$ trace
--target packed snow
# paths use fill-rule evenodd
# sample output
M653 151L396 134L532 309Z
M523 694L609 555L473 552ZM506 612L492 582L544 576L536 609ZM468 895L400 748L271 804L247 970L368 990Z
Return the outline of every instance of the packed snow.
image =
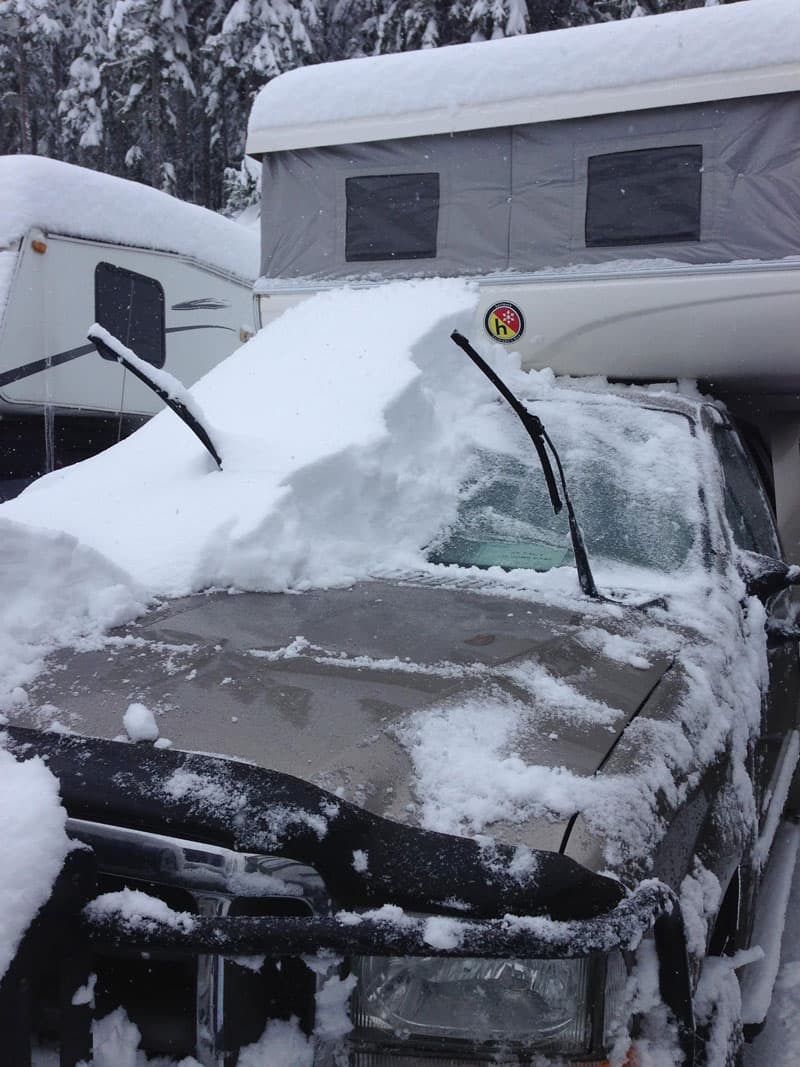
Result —
M8 155L0 157L0 255L13 246L33 227L59 234L179 253L215 266L239 277L255 278L258 272L258 238L256 233L211 211L179 200L149 186L40 156Z
M3 863L0 869L0 977L4 974L13 959L27 929L49 897L51 889L71 846L65 832L66 813L59 801L58 782L39 757L20 763L0 746L0 839L3 843Z
M126 732L131 741L156 741L159 736L159 729L153 712L147 707L141 703L133 702L128 707L123 717L123 724Z
M785 82L769 91L797 89L800 30L795 0L751 2L706 8L473 43L302 67L269 82L257 97L249 121L248 152L260 152L424 134L442 133L649 107L700 99L714 100L740 94L747 72L772 67L772 76L784 69Z

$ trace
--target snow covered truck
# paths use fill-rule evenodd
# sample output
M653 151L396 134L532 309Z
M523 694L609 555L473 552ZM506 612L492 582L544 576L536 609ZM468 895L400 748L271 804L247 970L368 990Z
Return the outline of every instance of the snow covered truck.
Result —
M795 559L800 420L796 369L800 31L788 0L764 0L509 40L297 70L270 83L254 105L248 149L263 159L265 200L259 334L192 390L219 463L163 414L114 451L41 481L0 513L32 539L64 538L156 606L100 640L55 652L9 717L3 757L46 767L58 781L73 850L0 984L0 1012L21 1064L32 1045L59 1041L64 1065L87 1059L93 1039L122 1055L194 1056L207 1067L246 1063L365 1067L463 1067L487 1064L736 1064L744 1030L766 1014L797 840L780 824L800 752L798 629L791 597L800 569L785 562L781 533Z
M41 157L7 156L0 159L0 494L12 492L43 472L93 454L131 432L162 406L157 398L117 364L100 360L85 335L88 323L99 321L156 368L164 367L190 385L233 350L252 330L252 285L257 263L257 238L242 226L146 186Z

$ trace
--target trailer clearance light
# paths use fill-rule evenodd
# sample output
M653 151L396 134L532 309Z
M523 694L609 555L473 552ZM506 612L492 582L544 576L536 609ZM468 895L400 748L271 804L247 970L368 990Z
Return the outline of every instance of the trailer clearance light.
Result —
M31 246L34 252L41 254L45 254L48 248L47 243L43 240L36 238L31 241Z
M403 1056L444 1056L449 1064L495 1062L504 1049L545 1051L567 1056L590 1058L591 1053L607 1040L608 1022L620 1012L625 970L621 956L615 952L610 957L552 960L409 958L366 957L352 961L358 981L353 1000L354 1044L359 1048L364 1064L401 1063ZM399 1044L392 1052L386 1046Z

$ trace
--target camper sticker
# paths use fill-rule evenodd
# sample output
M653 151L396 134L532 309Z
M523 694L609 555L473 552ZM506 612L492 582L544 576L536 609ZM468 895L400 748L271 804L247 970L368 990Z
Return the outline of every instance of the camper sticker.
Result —
M486 330L495 340L506 343L516 341L524 331L524 321L522 313L516 305L508 302L499 302L491 306L486 314L484 322Z

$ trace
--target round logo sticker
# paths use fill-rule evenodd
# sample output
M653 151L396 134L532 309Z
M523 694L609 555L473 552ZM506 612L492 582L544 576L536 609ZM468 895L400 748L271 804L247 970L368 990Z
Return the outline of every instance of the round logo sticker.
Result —
M492 338L500 342L507 343L515 341L522 335L524 328L524 319L522 313L518 307L512 303L503 301L492 305L487 312L484 320L486 329Z

